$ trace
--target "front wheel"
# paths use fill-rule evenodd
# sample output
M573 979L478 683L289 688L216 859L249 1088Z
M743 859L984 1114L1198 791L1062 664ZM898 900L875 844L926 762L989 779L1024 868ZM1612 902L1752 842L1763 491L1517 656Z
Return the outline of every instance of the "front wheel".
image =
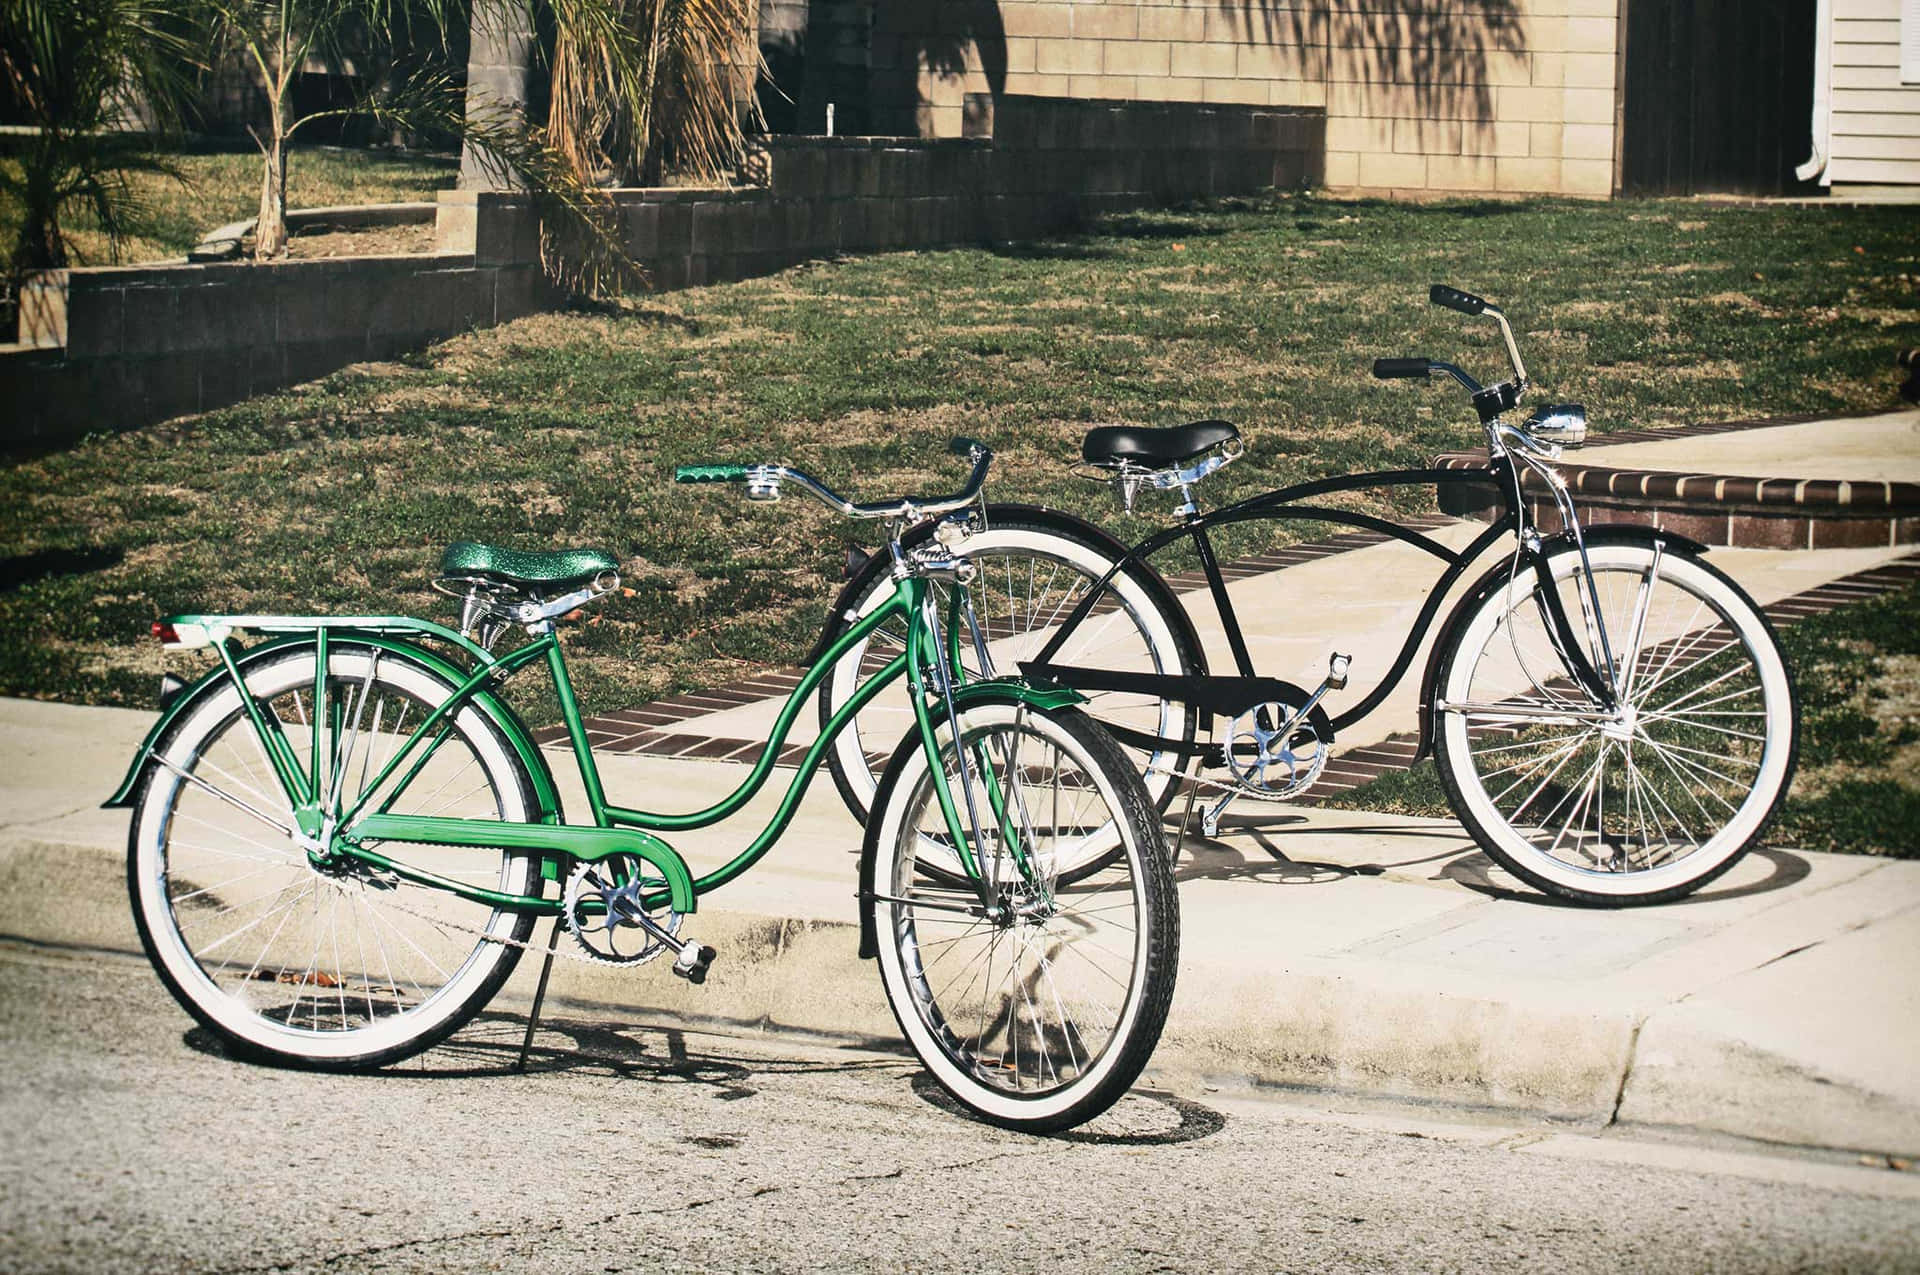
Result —
M943 731L939 762L983 892L944 870L958 859L933 770L916 732L901 744L883 775L869 832L873 889L867 900L888 1002L912 1047L938 1083L958 1101L991 1123L1037 1133L1069 1128L1104 1112L1138 1076L1158 1040L1172 997L1178 952L1178 903L1158 818L1137 773L1114 742L1080 710L1045 711L1009 702L967 708L956 731ZM1068 880L1060 867L1090 862L1104 865Z
M1751 846L1786 792L1796 758L1798 721L1792 683L1771 627L1748 595L1725 575L1679 547L1616 543L1589 545L1599 607L1587 606L1577 550L1561 549L1549 558L1549 573L1586 658L1603 669L1602 630L1612 650L1618 708L1607 711L1571 677L1558 651L1539 579L1530 569L1490 590L1457 630L1459 639L1443 659L1435 699L1437 762L1454 809L1482 848L1515 876L1544 891L1580 902L1610 906L1664 902L1684 896L1723 873Z
M234 684L226 680L188 709L158 745L138 793L130 831L128 879L137 928L156 971L183 1007L239 1055L279 1064L333 1070L376 1066L415 1054L449 1035L485 1004L512 971L533 924L532 916L472 902L357 860L326 856L320 843L300 836L298 820ZM346 809L453 688L434 671L392 650L338 640L330 648L325 682L328 711L315 715L316 648L301 645L244 664L245 686L305 768L318 756L323 776L322 809L331 817ZM435 728L436 741L417 770L410 762L380 789L377 807L395 813L527 822L534 812L527 772L503 733L471 704ZM539 888L537 855L454 847L409 846L391 849L411 865L469 885L519 895Z

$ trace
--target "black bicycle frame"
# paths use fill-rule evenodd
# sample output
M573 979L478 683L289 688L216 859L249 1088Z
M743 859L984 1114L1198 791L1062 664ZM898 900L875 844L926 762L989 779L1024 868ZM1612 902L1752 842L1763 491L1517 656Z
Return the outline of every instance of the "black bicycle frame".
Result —
M1446 564L1387 674L1370 694L1337 716L1326 719L1323 744L1377 708L1404 677L1446 597L1465 570L1502 536L1516 535L1539 578L1546 617L1569 671L1588 692L1610 709L1615 699L1612 681L1593 667L1576 635L1550 575L1547 556L1528 532L1518 474L1507 457L1497 456L1481 469L1420 469L1377 471L1317 479L1258 495L1209 513L1190 513L1181 522L1142 541L1115 563L1076 605L1034 658L1019 665L1026 675L1081 691L1135 693L1187 704L1229 718L1268 702L1284 702L1301 689L1257 674L1208 533L1213 528L1254 520L1303 520L1335 523L1371 530L1415 546ZM1190 676L1125 672L1053 664L1053 658L1121 574L1184 537L1193 542L1239 676ZM1456 552L1430 537L1381 517L1353 511L1296 502L1328 494L1362 489L1419 485L1489 485L1499 489L1505 509L1464 551ZM1111 732L1125 743L1187 755L1212 751L1208 746L1108 725Z

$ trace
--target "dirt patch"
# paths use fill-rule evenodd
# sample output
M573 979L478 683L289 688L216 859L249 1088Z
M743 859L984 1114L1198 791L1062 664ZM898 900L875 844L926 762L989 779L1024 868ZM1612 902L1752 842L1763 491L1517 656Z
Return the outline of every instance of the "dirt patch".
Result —
M314 259L358 256L425 255L435 251L435 225L431 222L375 227L352 230L332 230L297 234L289 240L288 256L297 259Z

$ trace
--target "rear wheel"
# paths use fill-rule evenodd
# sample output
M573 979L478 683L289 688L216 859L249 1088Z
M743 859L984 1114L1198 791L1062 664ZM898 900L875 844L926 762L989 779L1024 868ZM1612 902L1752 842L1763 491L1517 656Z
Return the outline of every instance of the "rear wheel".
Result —
M289 801L230 680L194 704L160 743L138 794L130 835L128 884L141 939L161 980L192 1015L238 1053L265 1061L328 1069L366 1068L408 1057L445 1038L487 1002L514 968L534 919L419 885L360 861L310 854ZM330 648L327 673L330 720L320 723L326 812L341 813L452 689L440 675L396 652L341 641ZM525 822L535 809L525 769L501 730L470 705L451 716L428 761L384 807L388 812ZM279 726L303 767L313 756L316 652L298 646L244 666L247 688ZM394 847L395 858L471 885L522 895L538 888L537 855L460 847Z
M939 799L938 782L917 736L902 743L882 780L870 833L875 897L868 898L887 998L910 1043L937 1082L958 1101L993 1124L1039 1132L1067 1128L1101 1114L1135 1081L1158 1040L1172 996L1179 947L1175 890L1160 824L1135 771L1108 736L1078 709L1049 712L1013 703L971 706L943 741L940 763L963 829L976 812L983 830L970 834L968 849L992 905L983 906L971 879L957 884L946 868L958 858ZM1059 865L1098 861L1104 866L1066 881Z
M1456 811L1482 848L1516 876L1544 891L1577 901L1612 906L1666 901L1686 895L1726 871L1754 842L1786 792L1797 753L1797 710L1788 672L1769 623L1742 589L1718 570L1672 545L1604 544L1589 547L1599 601L1598 616L1583 606L1579 553L1566 548L1548 563L1555 588L1590 662L1604 666L1592 619L1601 622L1620 670L1620 709L1608 712L1569 675L1556 647L1537 577L1530 570L1492 590L1466 619L1440 670L1436 728L1437 764Z

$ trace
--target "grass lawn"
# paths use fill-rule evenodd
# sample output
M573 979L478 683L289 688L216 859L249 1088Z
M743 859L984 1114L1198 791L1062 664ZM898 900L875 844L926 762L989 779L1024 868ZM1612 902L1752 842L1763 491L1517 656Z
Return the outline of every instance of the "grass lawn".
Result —
M1596 430L1894 405L1893 350L1920 342L1920 238L1912 209L1756 209L1687 202L1390 204L1293 196L1110 219L1082 236L1022 247L899 254L795 269L774 277L525 320L446 342L404 363L353 368L292 392L6 464L0 494L12 514L0 532L0 693L146 706L161 665L147 622L175 610L452 613L427 584L443 545L466 537L531 548L590 542L614 550L636 595L604 601L570 639L587 710L602 711L798 660L823 618L852 528L810 501L749 508L734 489L673 487L672 466L700 460L789 460L857 498L957 487L963 467L943 451L950 434L976 435L999 452L990 494L1075 507L1129 537L1158 525L1157 513L1120 520L1106 491L1065 473L1085 427L1101 420L1164 424L1222 415L1250 432L1251 454L1207 485L1213 502L1325 473L1408 463L1479 441L1478 425L1457 389L1370 378L1375 355L1429 354L1492 375L1503 367L1494 327L1425 305L1426 284L1442 279L1502 301L1512 316L1541 400L1586 401ZM1431 494L1401 490L1402 510L1428 507ZM1251 551L1250 533L1222 539L1224 554ZM551 704L535 696L527 715L551 721ZM1390 511L1386 495L1354 503Z
M263 164L256 152L214 154L185 154L175 157L187 184L153 174L134 174L129 181L142 211L140 232L123 246L120 262L127 264L183 257L210 229L253 217L258 210ZM288 204L293 209L339 205L432 200L434 191L453 187L458 174L458 159L427 156L400 156L374 151L301 146L291 152L288 170ZM112 264L108 241L90 216L78 215L69 226L75 265ZM18 230L19 206L0 198L0 240L10 247ZM18 158L0 154L0 165L18 171Z
M1768 844L1920 859L1920 595L1918 587L1802 621L1779 632L1800 698L1801 728L1798 769L1787 801L1764 836ZM1452 814L1431 758L1408 771L1389 775L1325 803L1338 807L1444 817Z

